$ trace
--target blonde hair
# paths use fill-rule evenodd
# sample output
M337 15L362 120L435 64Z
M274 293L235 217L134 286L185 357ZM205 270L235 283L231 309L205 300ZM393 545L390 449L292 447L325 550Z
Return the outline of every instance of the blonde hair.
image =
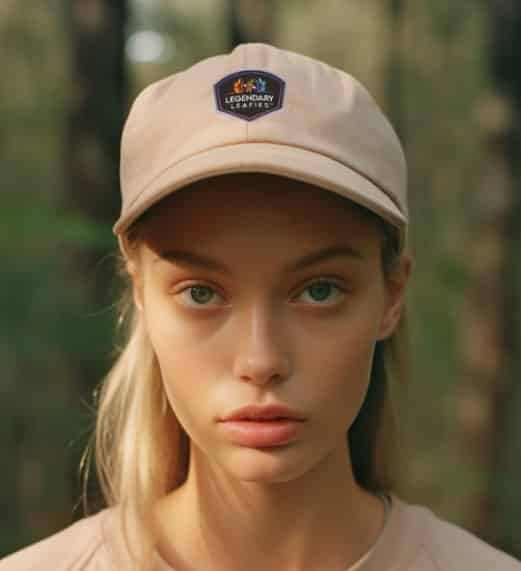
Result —
M154 567L154 551L159 534L153 508L158 500L176 488L186 479L189 462L189 439L166 400L158 363L139 312L134 305L131 280L127 276L128 286L122 298L119 328L123 330L124 338L114 365L93 396L97 412L96 425L82 458L84 511L88 513L87 487L91 461L94 453L97 473L104 501L108 507L121 506L120 523L128 552L140 571L152 571ZM363 487L372 491L395 491L400 488L399 461L399 440L397 435L392 388L397 383L406 383L408 378L408 355L407 322L404 306L399 324L391 336L376 344L369 387L362 407L347 435L355 479ZM385 278L400 258L396 229L368 210L353 203L362 213L375 219L382 227L381 261ZM147 218L149 211L129 229L123 239L127 249L137 248L141 223ZM126 260L121 257L121 270L126 274Z

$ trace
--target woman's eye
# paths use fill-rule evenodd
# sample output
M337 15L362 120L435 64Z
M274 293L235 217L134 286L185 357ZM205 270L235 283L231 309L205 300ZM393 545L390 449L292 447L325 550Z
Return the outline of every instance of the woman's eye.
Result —
M322 302L338 298L342 298L346 290L342 287L330 281L322 279L314 282L309 285L303 290L302 294L309 293L309 297L316 302ZM337 290L337 295L332 297L331 292ZM323 303L318 303L318 305L326 305Z
M216 294L215 290L211 287L204 284L193 284L178 293L184 298L188 305L197 306L202 306L213 305L208 303Z
M311 299L313 305L328 305L324 302L335 300L344 296L346 289L328 280L322 279L310 284L302 291L300 295L308 294L308 299ZM210 286L204 284L196 283L179 292L187 305L204 307L217 304L211 303L216 297L222 299L220 295L216 293L215 289ZM335 291L337 295L332 295Z

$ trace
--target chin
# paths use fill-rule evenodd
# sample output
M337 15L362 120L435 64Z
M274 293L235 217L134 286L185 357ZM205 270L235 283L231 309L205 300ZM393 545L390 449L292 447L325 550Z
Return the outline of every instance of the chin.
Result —
M308 454L307 458L302 452L302 448L296 446L296 444L269 448L259 448L237 447L234 451L227 454L227 458L220 461L221 466L228 475L241 481L263 483L283 483L298 479L314 467L315 463Z

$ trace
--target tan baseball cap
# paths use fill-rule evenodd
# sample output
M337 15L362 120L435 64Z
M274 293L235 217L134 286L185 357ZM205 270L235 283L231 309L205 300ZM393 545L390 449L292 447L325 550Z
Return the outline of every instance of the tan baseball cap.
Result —
M346 72L313 58L264 43L243 43L229 53L210 57L151 84L139 94L132 105L122 132L120 170L122 211L112 231L119 236L145 211L164 197L190 183L213 176L237 172L260 172L283 176L327 189L358 203L400 229L400 251L405 244L408 221L406 160L397 135L369 92L360 82Z

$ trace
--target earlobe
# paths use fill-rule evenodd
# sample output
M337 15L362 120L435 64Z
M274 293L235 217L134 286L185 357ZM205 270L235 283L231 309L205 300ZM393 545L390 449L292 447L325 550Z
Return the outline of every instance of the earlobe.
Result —
M387 288L388 292L384 314L380 326L379 336L376 340L383 340L391 335L399 323L403 306L405 301L406 285L411 271L412 261L410 256L404 256L401 261L399 267L394 271L392 276L390 276Z
M397 326L400 318L401 312L401 303L400 306L394 308L386 315L382 321L379 334L377 340L380 341L385 339L391 335Z
M138 310L141 312L143 311L142 289L139 283L134 282L133 287L133 296L134 302Z
M135 305L140 312L144 311L143 310L143 291L141 275L138 271L136 262L132 260L127 260L126 264L127 270L132 282L132 292L133 298Z

